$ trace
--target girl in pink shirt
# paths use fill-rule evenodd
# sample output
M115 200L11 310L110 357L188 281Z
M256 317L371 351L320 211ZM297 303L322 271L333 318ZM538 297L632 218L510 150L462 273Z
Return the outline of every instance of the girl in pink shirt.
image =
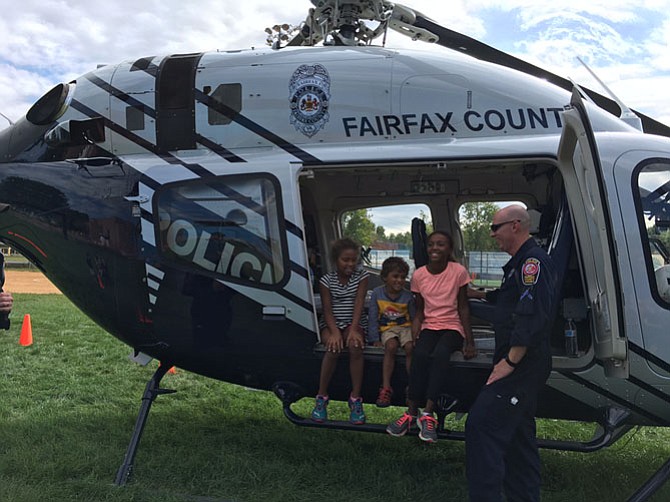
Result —
M467 270L453 259L453 240L446 231L434 231L428 238L428 264L416 270L411 279L411 291L415 294L416 312L412 328L415 345L410 373L407 401L408 409L402 417L387 427L387 433L396 436L402 436L407 432L418 414L418 404L425 400L426 405L418 421L420 431L419 436L423 441L432 442L437 441L437 421L433 415L437 398L443 392L444 382L451 355L456 350L462 350L465 360L474 357L475 349L469 321L470 317L467 296L467 284L471 281Z

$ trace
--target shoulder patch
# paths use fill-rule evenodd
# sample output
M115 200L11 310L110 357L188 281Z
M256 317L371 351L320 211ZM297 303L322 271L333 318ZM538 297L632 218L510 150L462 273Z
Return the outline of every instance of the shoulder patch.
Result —
M540 261L535 258L527 258L521 267L522 283L526 286L531 286L537 283L539 277L540 271Z

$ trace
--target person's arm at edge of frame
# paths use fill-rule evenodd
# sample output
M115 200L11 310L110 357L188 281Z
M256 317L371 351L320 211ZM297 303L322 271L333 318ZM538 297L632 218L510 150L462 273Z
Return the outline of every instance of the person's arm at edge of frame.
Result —
M9 314L13 307L13 298L11 293L2 291L0 294L0 311Z

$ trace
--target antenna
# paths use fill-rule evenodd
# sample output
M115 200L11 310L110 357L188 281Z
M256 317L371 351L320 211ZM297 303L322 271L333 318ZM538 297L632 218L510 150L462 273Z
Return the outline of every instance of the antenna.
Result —
M14 122L5 115L4 114L0 112L0 116L1 116L6 119L9 123L10 125L14 125Z
M626 105L612 92L609 88L589 67L578 55L577 57L578 60L596 80L610 97L613 100L617 103L621 111L619 118L624 122L638 130L643 131L642 122L640 118Z

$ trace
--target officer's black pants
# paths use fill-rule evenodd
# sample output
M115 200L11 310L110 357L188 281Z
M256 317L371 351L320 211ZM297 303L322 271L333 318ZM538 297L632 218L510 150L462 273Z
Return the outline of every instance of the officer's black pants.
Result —
M503 489L509 502L540 500L540 460L536 442L536 433L534 416L536 408L536 392L519 391L518 379L511 379L507 377L484 387L469 412L465 428L466 436L467 475L470 500L474 502L501 502Z
M435 402L443 390L451 355L455 350L461 350L463 343L463 337L459 332L452 330L433 330L423 329L420 334L413 352L409 381L408 398L416 403L420 403L427 399Z

